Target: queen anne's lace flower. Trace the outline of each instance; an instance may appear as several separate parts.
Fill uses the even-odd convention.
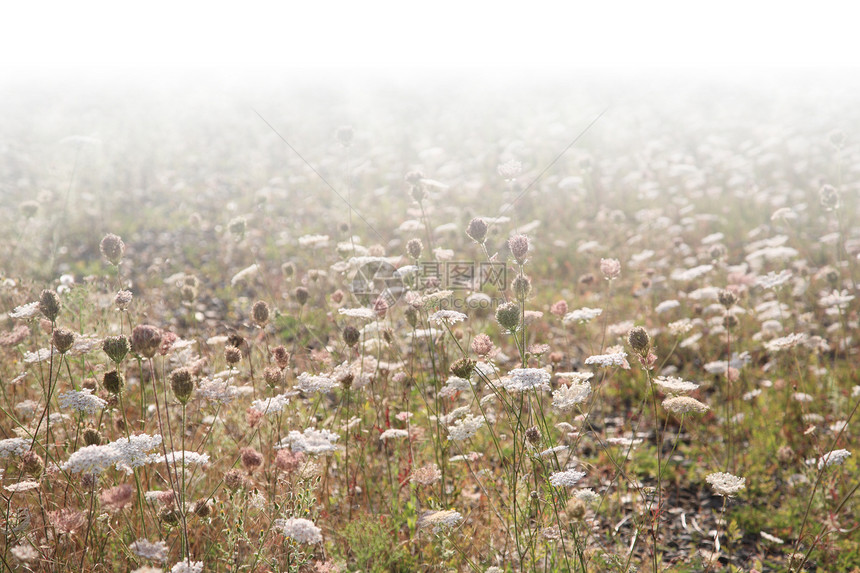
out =
[[[251,405],[251,408],[262,414],[269,414],[281,412],[289,403],[289,397],[284,394],[279,394],[279,395],[261,400],[254,400]]]
[[[662,402],[664,408],[676,414],[697,413],[705,413],[710,408],[706,405],[693,398],[685,396],[681,396],[677,397],[668,398]]]
[[[91,389],[87,388],[79,391],[70,391],[62,393],[57,397],[61,408],[70,408],[78,411],[82,413],[93,415],[101,411],[106,405],[106,401],[97,396],[93,395]]]
[[[322,542],[321,530],[310,520],[299,518],[291,518],[289,519],[276,519],[274,523],[277,528],[287,537],[292,539],[299,543],[306,544],[313,544]]]
[[[445,529],[452,528],[462,521],[463,517],[459,512],[451,510],[427,512],[420,517],[417,524],[419,528],[432,528],[435,534]]]
[[[86,446],[73,453],[66,462],[61,465],[62,469],[74,473],[101,473],[113,465],[118,470],[123,470],[129,473],[135,468],[152,462],[149,452],[161,444],[162,439],[160,435],[151,436],[141,434],[127,438],[120,438],[108,444]]]
[[[723,472],[709,474],[705,479],[709,483],[716,494],[721,496],[730,497],[739,492],[740,490],[745,488],[745,478],[736,476]]]
[[[177,563],[171,568],[170,573],[201,573],[203,569],[203,562],[186,560],[187,561],[181,561]]]
[[[452,425],[447,426],[448,436],[448,441],[462,441],[470,438],[476,435],[478,429],[482,427],[485,421],[483,417],[469,414],[464,418],[458,420]]]
[[[39,302],[35,301],[16,307],[13,311],[9,313],[9,317],[16,319],[27,319],[32,318],[39,313]]]
[[[584,307],[579,309],[566,313],[562,319],[563,324],[568,325],[575,323],[587,323],[600,315],[603,311],[599,308],[593,308]]]
[[[825,467],[829,467],[842,465],[847,458],[851,455],[851,452],[845,449],[839,449],[837,450],[833,450],[817,459],[813,458],[807,461],[807,465],[816,465],[819,470]]]
[[[556,472],[550,475],[549,480],[550,484],[557,487],[572,486],[585,476],[585,472],[574,470],[568,470],[560,472]]]
[[[201,465],[209,463],[209,455],[190,451],[178,451],[174,452],[169,452],[166,456],[162,454],[153,454],[151,459],[153,463],[165,464],[169,459],[169,463],[173,465],[183,464],[187,466],[190,465]]]
[[[319,392],[320,393],[328,392],[339,385],[337,381],[327,376],[312,375],[306,372],[302,372],[298,378],[299,384],[295,388],[307,394]]]
[[[689,382],[677,377],[672,377],[660,376],[654,379],[654,383],[661,388],[664,392],[679,393],[689,392],[699,388],[699,384]]]
[[[574,382],[569,385],[562,384],[558,389],[553,392],[553,399],[552,403],[554,407],[560,410],[565,411],[572,409],[574,406],[583,402],[591,395],[592,389],[590,383],[586,382],[582,383],[578,383]]]
[[[145,539],[139,539],[129,545],[129,549],[137,556],[146,559],[161,562],[165,562],[168,557],[168,547],[166,541],[161,541],[151,542]]]
[[[349,317],[353,318],[357,318],[367,320],[375,320],[376,314],[372,309],[366,308],[354,308],[346,309],[342,308],[338,310],[339,314]]]
[[[542,389],[549,388],[550,374],[546,370],[538,368],[518,368],[510,371],[508,378],[502,381],[503,386],[509,391],[516,392],[529,390],[533,388]]]
[[[409,434],[407,430],[390,428],[384,431],[380,436],[380,441],[385,441],[391,439],[404,438],[408,438]]]
[[[11,438],[0,440],[0,458],[5,458],[14,455],[21,455],[30,449],[28,441],[22,438],[17,437],[15,438]]]
[[[626,357],[626,352],[621,351],[609,354],[596,355],[586,358],[585,363],[587,365],[591,365],[593,364],[605,367],[616,366],[629,366]]]
[[[439,310],[430,315],[429,320],[436,323],[437,325],[441,325],[445,324],[452,325],[464,320],[468,317],[461,312],[450,310]]]
[[[325,429],[306,428],[303,433],[294,430],[289,432],[288,436],[282,440],[280,445],[275,448],[280,449],[288,445],[293,452],[302,452],[313,455],[317,455],[327,453],[336,450],[335,442],[339,439],[339,436]]]

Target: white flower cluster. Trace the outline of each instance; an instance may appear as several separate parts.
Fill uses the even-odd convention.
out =
[[[35,301],[16,307],[8,316],[15,319],[27,319],[32,318],[39,313],[39,302]]]
[[[313,455],[317,455],[327,453],[336,450],[335,442],[339,439],[339,436],[325,429],[318,430],[313,428],[306,428],[303,433],[294,430],[289,432],[288,436],[284,438],[276,449],[281,449],[289,445],[290,449],[295,452],[302,452]]]
[[[562,319],[563,324],[567,326],[573,323],[587,323],[600,315],[603,311],[599,308],[593,308],[595,309],[585,307],[566,313]]]
[[[357,318],[367,320],[375,320],[376,314],[372,309],[366,308],[354,308],[346,309],[342,308],[338,310],[339,314],[349,317],[353,318]]]
[[[21,455],[30,449],[28,441],[23,438],[18,437],[14,438],[11,438],[0,440],[0,458],[5,458],[14,455]]]
[[[549,389],[550,375],[546,370],[538,368],[518,368],[510,371],[509,376],[503,379],[502,383],[506,390],[513,392],[520,392],[529,390],[533,388],[542,389]]]
[[[225,380],[221,380],[213,377],[201,380],[198,385],[198,393],[207,400],[221,404],[229,404],[238,394],[238,390],[235,386],[231,384],[232,378]]]
[[[139,539],[129,545],[129,549],[137,556],[145,559],[162,562],[166,561],[168,557],[168,547],[166,541],[161,541],[151,542],[146,539]]]
[[[693,391],[699,388],[699,384],[686,381],[678,377],[667,376],[658,376],[652,381],[664,391],[672,393],[681,393]]]
[[[713,265],[706,264],[687,269],[675,269],[671,274],[671,279],[676,281],[685,282],[692,281],[708,273],[714,269]]]
[[[766,350],[773,353],[792,348],[804,342],[808,339],[808,335],[805,333],[793,333],[783,337],[776,338],[765,343]]]
[[[186,560],[187,561],[181,561],[177,563],[171,568],[170,573],[202,573],[203,567],[203,562]]]
[[[385,441],[391,439],[404,438],[408,438],[409,434],[407,430],[390,428],[384,431],[380,436],[380,441]]]
[[[101,473],[113,465],[119,470],[123,470],[130,474],[132,469],[152,462],[149,452],[161,444],[162,439],[161,435],[150,436],[146,434],[140,434],[129,438],[122,438],[105,445],[92,445],[84,447],[72,454],[66,462],[61,465],[62,469],[74,473]]]
[[[443,511],[436,511],[424,513],[419,519],[417,523],[419,528],[432,528],[435,534],[445,529],[453,528],[463,520],[462,516],[459,512],[451,510],[445,510]]]
[[[585,361],[586,366],[594,364],[605,367],[616,366],[628,366],[628,363],[626,359],[626,352],[622,351],[609,354],[596,355],[588,357]]]
[[[307,394],[316,393],[323,393],[328,392],[339,385],[337,381],[327,376],[313,375],[303,371],[298,377],[299,384],[294,388]]]
[[[745,478],[722,472],[706,475],[706,480],[712,487],[715,493],[720,496],[731,497],[745,487]]]
[[[686,396],[679,396],[665,399],[662,403],[662,406],[667,410],[676,414],[697,413],[703,413],[709,410],[709,406],[693,398]]]
[[[168,460],[171,465],[184,464],[185,466],[192,465],[202,465],[209,462],[209,455],[190,451],[175,451],[167,454],[167,456],[160,454],[152,454],[149,459],[154,463],[166,464]]]
[[[842,465],[847,458],[851,455],[851,452],[845,449],[841,449],[837,450],[833,450],[817,459],[813,457],[805,462],[809,465],[815,465],[820,470],[827,467]]]
[[[439,395],[443,397],[450,397],[459,392],[463,392],[471,389],[471,385],[468,380],[451,375],[447,380],[445,385],[439,390]]]
[[[58,397],[58,401],[61,408],[70,408],[85,414],[93,415],[101,411],[106,405],[106,401],[97,396],[93,395],[91,389],[86,388],[79,391],[74,390],[62,393]]]
[[[463,418],[458,420],[452,425],[447,426],[448,438],[449,441],[462,441],[470,438],[477,434],[478,429],[482,427],[485,421],[482,416],[475,416],[470,414]]]
[[[321,530],[312,521],[301,518],[292,518],[288,519],[276,519],[274,524],[285,536],[303,544],[314,544],[322,542]]]
[[[466,319],[467,315],[457,311],[449,310],[439,310],[430,315],[429,320],[439,325],[447,324],[449,325],[453,325]]]
[[[262,414],[269,414],[281,412],[289,403],[289,398],[284,394],[279,394],[279,395],[261,400],[254,400],[251,405],[251,408]]]
[[[571,486],[575,485],[577,482],[585,476],[585,472],[574,470],[568,470],[560,472],[556,472],[550,475],[549,480],[550,484],[556,487]]]
[[[766,275],[757,277],[754,283],[764,289],[773,289],[783,285],[792,277],[791,271],[783,270],[778,273],[774,272],[770,272]]]
[[[672,299],[673,300],[667,300],[660,303],[655,307],[655,313],[660,314],[669,310],[676,308],[680,306],[680,302],[676,300]]]
[[[576,405],[581,403],[588,399],[592,392],[591,384],[587,381],[582,383],[573,382],[569,385],[562,384],[553,393],[553,398],[552,403],[554,407],[562,411],[567,411],[571,409]]]

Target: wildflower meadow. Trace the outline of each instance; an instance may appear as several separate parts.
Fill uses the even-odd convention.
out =
[[[314,83],[177,92],[159,88],[43,91],[4,96],[0,143],[0,569],[10,572],[543,572],[860,571],[858,432],[858,289],[860,277],[860,111],[848,91],[799,81],[784,88],[569,78],[554,84],[393,81],[356,93]]]

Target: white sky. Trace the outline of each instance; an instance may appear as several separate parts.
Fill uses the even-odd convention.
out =
[[[851,2],[669,1],[619,1],[498,3],[441,0],[409,1],[284,1],[274,11],[268,3],[238,2],[228,8],[212,2],[93,2],[81,1],[45,2],[21,0],[4,6],[0,30],[0,69],[7,80],[51,75],[59,72],[107,75],[146,71],[158,73],[187,68],[233,69],[362,68],[396,71],[431,68],[491,68],[502,74],[525,69],[663,67],[719,68],[798,67],[828,68],[860,65],[859,8],[851,10]]]

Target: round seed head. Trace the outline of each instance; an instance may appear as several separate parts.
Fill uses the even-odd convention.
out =
[[[508,246],[511,253],[518,264],[521,265],[525,264],[530,245],[528,237],[524,235],[520,234],[511,237],[508,242]]]
[[[517,303],[510,302],[498,305],[496,312],[496,319],[501,326],[507,330],[512,332],[516,330],[520,322],[520,308]]]
[[[211,513],[211,507],[207,499],[200,499],[195,502],[192,507],[192,512],[199,517],[204,518],[208,517]]]
[[[112,370],[105,373],[103,377],[103,387],[110,393],[115,395],[120,393],[124,385],[124,381],[122,375],[116,370]]]
[[[55,348],[62,354],[64,354],[70,350],[75,340],[75,333],[68,329],[60,327],[54,330],[52,334],[52,341]]]
[[[132,330],[131,345],[133,351],[145,358],[152,358],[161,346],[162,336],[160,329],[151,325],[138,325]]]
[[[39,309],[46,318],[52,322],[56,320],[61,306],[60,299],[58,295],[55,291],[46,289],[41,292],[39,303]]]
[[[457,360],[451,365],[450,370],[453,375],[466,380],[470,378],[476,364],[475,361],[465,357],[464,357]]]
[[[727,289],[719,290],[718,297],[718,302],[726,308],[729,308],[736,304],[737,300],[737,297],[735,293]]]
[[[825,184],[819,191],[820,204],[828,211],[838,209],[840,205],[840,198],[839,191],[831,185]]]
[[[109,233],[100,241],[100,249],[101,253],[112,265],[117,266],[119,265],[123,257],[125,249],[125,246],[121,238],[115,234]]]
[[[512,284],[512,288],[515,295],[518,300],[523,300],[529,296],[532,287],[530,278],[519,273],[515,278]]]
[[[567,503],[565,510],[565,512],[569,520],[574,521],[582,520],[585,516],[586,512],[586,504],[582,499],[575,497],[571,497]]]
[[[413,328],[416,328],[418,323],[418,312],[416,308],[410,306],[405,309],[404,314],[408,324]]]
[[[487,356],[493,349],[493,344],[491,339],[487,335],[482,333],[475,336],[476,337],[472,340],[471,347],[473,351],[479,356]]]
[[[479,217],[476,217],[471,220],[468,225],[466,230],[466,234],[477,243],[482,244],[485,242],[488,230],[488,226],[485,220]]]
[[[246,447],[241,450],[241,461],[242,465],[249,474],[262,465],[263,456],[252,447]]]
[[[350,347],[354,347],[358,343],[360,339],[360,332],[355,326],[348,325],[343,329],[342,334],[344,342]]]
[[[282,344],[273,349],[273,357],[278,367],[283,370],[289,365],[290,355],[286,348]]]
[[[307,302],[309,298],[309,291],[304,287],[298,286],[294,291],[294,299],[298,302],[300,306],[304,306]]]
[[[537,426],[533,426],[526,429],[525,435],[530,444],[535,445],[540,444],[541,434],[539,429]]]
[[[21,460],[22,468],[25,473],[33,477],[39,477],[44,470],[45,465],[43,459],[35,452],[30,450],[21,455]]]
[[[255,323],[262,328],[266,325],[269,319],[270,311],[268,304],[264,301],[257,301],[252,308],[252,318]]]
[[[407,254],[413,259],[419,259],[422,253],[423,249],[423,244],[420,239],[414,238],[407,242],[406,249]]]
[[[131,349],[130,343],[128,339],[125,335],[106,337],[103,341],[102,348],[110,360],[118,364],[123,360]]]
[[[121,290],[117,292],[114,301],[114,303],[119,310],[126,310],[130,304],[133,298],[132,292],[127,290]]]
[[[265,381],[268,386],[272,388],[276,387],[281,384],[282,378],[282,370],[273,366],[269,366],[264,369],[263,376]]]
[[[240,362],[242,354],[240,349],[234,346],[225,346],[225,359],[227,363],[232,366]]]
[[[650,336],[644,327],[635,327],[628,332],[628,342],[633,350],[638,354],[643,355],[647,355],[651,345]]]
[[[100,445],[102,442],[102,436],[98,430],[94,428],[90,427],[83,431],[83,435],[84,441],[88,446],[93,445]]]
[[[186,404],[188,401],[194,388],[194,383],[192,374],[189,368],[183,367],[172,371],[169,376],[169,380],[174,394],[180,403]]]

